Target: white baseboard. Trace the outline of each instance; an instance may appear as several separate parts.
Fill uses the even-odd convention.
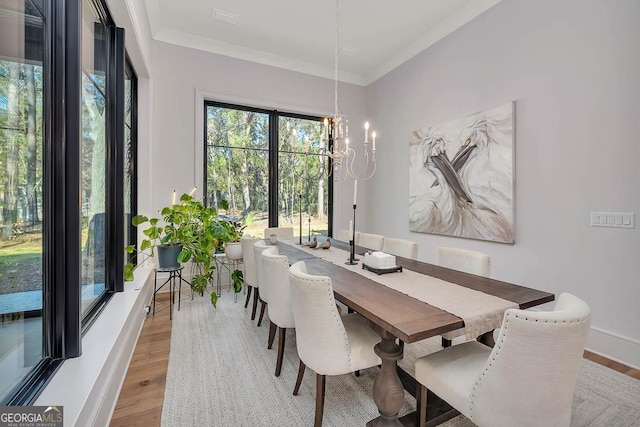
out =
[[[587,342],[586,349],[594,353],[636,369],[640,369],[640,341],[611,332],[594,327],[591,328]]]
[[[114,295],[101,314],[82,339],[82,356],[66,360],[45,388],[34,404],[50,406],[64,406],[64,426],[101,426],[109,425],[138,337],[143,325],[145,313],[144,307],[148,302],[153,286],[152,269],[136,269],[136,280],[125,283],[125,291]]]

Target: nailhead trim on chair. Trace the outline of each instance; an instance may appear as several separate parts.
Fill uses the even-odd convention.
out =
[[[343,336],[347,348],[349,367],[353,366],[351,359],[351,350],[348,337],[346,331],[343,324]],[[341,321],[339,314],[337,311],[337,308],[334,308],[333,313],[336,322]],[[303,280],[310,283],[321,283],[325,280],[302,279]],[[329,287],[327,287],[327,293],[329,302],[331,301],[331,297],[333,293]],[[329,305],[331,308],[332,304],[330,303]],[[335,302],[332,306],[335,307]],[[339,315],[336,316],[337,312]]]
[[[470,397],[469,406],[470,419],[473,420],[473,402],[477,388],[488,370],[496,359],[507,334],[509,318],[512,315],[519,319],[524,319],[525,321],[529,321],[529,317],[524,317],[507,312],[505,316],[504,324],[502,329],[501,340],[495,344],[494,348],[497,347],[489,365],[483,370],[482,375],[477,378],[472,389]],[[572,321],[563,320],[562,322],[545,320],[544,323],[577,323],[582,322],[588,319],[587,317]],[[538,323],[539,319],[531,319]]]

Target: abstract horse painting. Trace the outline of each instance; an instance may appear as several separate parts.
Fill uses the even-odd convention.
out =
[[[409,140],[410,157],[409,176],[409,229],[413,231],[508,243],[514,243],[514,161],[513,102],[492,108],[458,119],[420,129],[410,133]]]

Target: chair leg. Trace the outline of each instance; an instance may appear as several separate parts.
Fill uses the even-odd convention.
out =
[[[246,294],[247,294],[244,307],[247,308],[250,301],[251,294],[252,288],[252,286],[248,285],[247,286],[248,290]]]
[[[259,297],[259,288],[255,288],[254,292],[253,305],[252,311],[251,320],[255,320],[256,313],[257,309],[257,305]]]
[[[452,340],[449,340],[443,337],[442,338],[442,347],[446,348],[451,346],[452,344]]]
[[[427,393],[427,389],[423,384],[419,384],[417,388],[417,404],[418,408],[417,413],[418,418],[417,422],[418,427],[425,427],[426,419],[426,413]]]
[[[276,332],[277,327],[271,320],[270,323],[269,328],[268,345],[268,349],[271,349],[272,347]]]
[[[321,427],[322,423],[324,404],[325,386],[325,382],[326,378],[325,375],[316,374],[316,403],[315,412],[314,427]]]
[[[277,360],[276,365],[275,376],[278,377],[280,376],[283,358],[283,354],[285,345],[286,328],[279,328],[279,336]]]
[[[360,371],[359,370],[355,370],[357,371],[354,371],[354,375],[357,377],[361,376],[360,375]]]
[[[298,373],[296,383],[294,388],[293,395],[296,396],[298,395],[300,386],[303,378],[306,366],[302,361],[301,362],[300,360]]]
[[[267,303],[261,300],[261,308],[259,318],[257,324],[258,327],[261,326],[261,325],[265,311],[267,304]]]

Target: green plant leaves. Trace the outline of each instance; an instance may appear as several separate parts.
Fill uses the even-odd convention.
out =
[[[216,292],[215,291],[211,293],[211,302],[215,309],[218,300],[218,296]]]
[[[243,272],[240,270],[236,270],[231,273],[231,277],[233,281],[234,287],[234,291],[235,293],[239,293],[242,289],[243,281]]]
[[[136,226],[136,227],[143,223],[148,221],[149,220],[148,217],[147,217],[143,215],[137,215],[132,218],[132,225]]]
[[[143,215],[136,215],[132,220],[133,225],[139,227],[148,226],[141,231],[148,238],[141,240],[137,252],[133,244],[125,248],[126,253],[143,253],[148,256],[154,256],[155,247],[161,245],[181,245],[182,249],[177,258],[179,263],[192,262],[195,268],[191,283],[193,291],[203,296],[209,284],[213,283],[216,266],[214,255],[224,242],[239,240],[244,228],[240,222],[232,222],[218,214],[216,207],[208,207],[200,200],[194,200],[190,194],[183,194],[180,198],[180,203],[162,208],[161,213],[164,226],[158,226],[160,218],[149,218]],[[236,270],[231,273],[235,293],[242,291],[243,279],[242,271]],[[126,280],[132,280],[135,266],[132,262],[125,269]],[[219,298],[214,291],[210,296],[214,308]],[[228,210],[229,206],[228,201],[224,200],[219,203],[222,209]]]

